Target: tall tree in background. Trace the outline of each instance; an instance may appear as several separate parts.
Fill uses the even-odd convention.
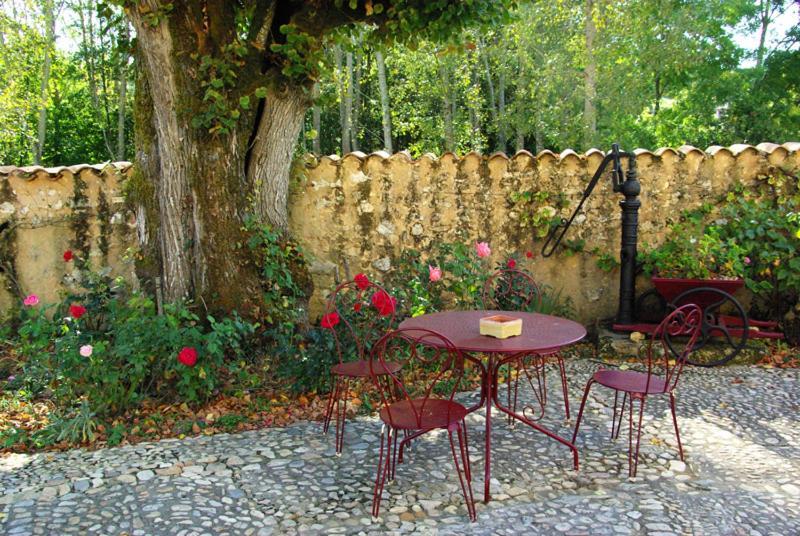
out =
[[[34,163],[41,164],[45,144],[47,116],[47,107],[49,91],[50,75],[55,47],[55,8],[53,0],[44,0],[43,5],[43,10],[45,26],[45,30],[43,71],[38,106],[37,138],[34,150]]]
[[[384,57],[382,51],[378,50],[375,53],[381,106],[381,111],[383,138],[383,149],[391,153],[393,151],[392,137],[391,130],[391,113]]]
[[[584,71],[585,80],[584,91],[584,114],[583,118],[584,128],[583,147],[591,147],[595,143],[597,130],[597,107],[596,103],[597,95],[597,66],[595,58],[595,41],[597,34],[595,22],[595,0],[585,0],[584,11],[585,55],[586,55]]]

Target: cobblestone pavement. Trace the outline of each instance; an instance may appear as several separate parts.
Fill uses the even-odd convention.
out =
[[[680,386],[678,409],[688,463],[678,459],[667,403],[655,397],[648,401],[638,478],[627,479],[626,428],[617,442],[608,440],[613,393],[594,388],[579,436],[581,471],[572,471],[569,450],[539,434],[519,427],[511,430],[500,417],[494,420],[493,491],[495,501],[478,505],[478,523],[469,524],[445,436],[432,434],[417,442],[386,492],[379,521],[371,520],[370,509],[379,427],[374,417],[348,422],[344,456],[334,457],[332,436],[321,436],[319,423],[300,423],[287,428],[159,442],[90,452],[78,450],[58,454],[16,455],[0,459],[0,534],[40,534],[376,534],[397,533],[444,534],[628,534],[779,535],[800,534],[800,372],[732,367],[687,370]],[[482,490],[483,411],[468,417],[476,499]],[[550,374],[551,397],[544,423],[568,437],[572,429],[563,420],[557,377]],[[596,365],[586,361],[571,361],[568,368],[575,413],[584,383]]]

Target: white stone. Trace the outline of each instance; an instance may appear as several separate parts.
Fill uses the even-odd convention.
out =
[[[394,226],[391,222],[387,221],[383,221],[378,225],[377,232],[383,236],[391,236],[395,230]]]
[[[381,271],[386,272],[391,269],[391,259],[388,257],[384,257],[373,261],[372,266],[377,269]]]
[[[362,183],[370,180],[370,177],[365,174],[361,171],[360,170],[350,175],[350,181],[356,184]]]
[[[677,460],[671,460],[669,464],[669,470],[674,473],[682,473],[686,471],[686,465],[683,461]]]

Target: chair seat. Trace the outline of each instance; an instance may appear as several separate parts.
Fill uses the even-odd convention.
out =
[[[440,428],[447,428],[463,420],[467,413],[467,409],[459,403],[441,399],[415,399],[401,401],[394,403],[380,411],[380,417],[382,421],[396,429],[413,430],[430,430]]]
[[[335,365],[331,368],[331,372],[336,375],[351,377],[370,377],[370,366],[368,360],[358,360],[349,362],[341,363]],[[400,363],[388,362],[384,364],[378,363],[373,364],[377,375],[393,374],[397,373],[401,367]]]
[[[664,379],[654,375],[650,375],[650,381],[649,385],[647,384],[648,378],[648,374],[632,371],[608,370],[604,369],[598,371],[593,375],[593,379],[600,384],[615,390],[633,393],[652,394],[665,392],[665,383]]]

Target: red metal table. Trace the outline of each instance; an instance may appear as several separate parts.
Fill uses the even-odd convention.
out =
[[[574,469],[578,470],[578,451],[573,443],[501,404],[498,398],[498,372],[501,366],[514,360],[523,355],[552,352],[581,340],[586,334],[585,328],[577,322],[549,315],[511,311],[451,311],[428,314],[408,319],[401,323],[400,328],[422,328],[436,332],[446,337],[461,351],[488,356],[485,366],[481,359],[482,384],[480,401],[469,409],[470,413],[485,406],[486,413],[484,502],[490,501],[491,451],[491,414],[492,406],[570,448],[573,454]],[[479,319],[493,314],[503,314],[523,319],[522,335],[501,340],[479,334]]]

